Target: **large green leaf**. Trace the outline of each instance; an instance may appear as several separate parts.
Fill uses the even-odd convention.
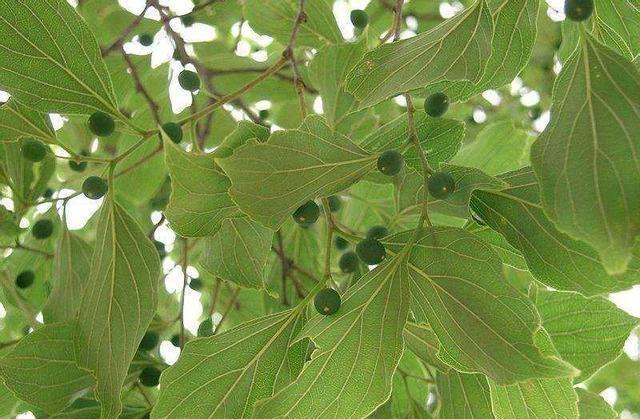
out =
[[[270,396],[275,391],[295,378],[302,366],[306,346],[301,342],[291,345],[300,328],[302,319],[299,315],[287,311],[252,320],[219,335],[190,342],[186,346],[178,362],[162,375],[160,397],[153,411],[154,418],[164,418],[180,416],[195,418],[251,418],[255,401]]]
[[[44,0],[35,2],[23,0],[0,0],[0,47],[3,52],[3,58],[0,64],[0,87],[10,93],[26,105],[42,112],[75,113],[84,114],[99,110],[118,115],[117,106],[112,86],[96,41],[88,27],[66,0]]]
[[[57,244],[54,262],[54,279],[53,288],[43,311],[44,320],[48,323],[62,322],[75,319],[78,310],[80,306],[83,293],[90,271],[91,265],[92,247],[65,227]]]
[[[97,239],[91,263],[91,268],[80,307],[74,339],[74,346],[77,360],[80,366],[90,371],[97,379],[95,394],[101,405],[103,417],[115,417],[121,411],[120,392],[129,367],[139,343],[156,311],[157,299],[157,287],[160,274],[160,265],[156,248],[132,218],[113,199],[110,193],[103,203],[97,227]]]
[[[198,237],[209,236],[218,231],[224,218],[241,216],[229,195],[228,190],[230,186],[229,180],[220,170],[216,168],[213,156],[209,155],[187,153],[165,138],[165,152],[166,162],[171,179],[172,191],[169,203],[165,211],[166,216],[173,230],[182,236],[189,237]]]
[[[359,100],[361,108],[375,105],[383,100],[399,94],[418,89],[443,80],[468,80],[477,83],[483,75],[486,63],[491,53],[491,39],[493,31],[493,23],[491,13],[485,0],[480,0],[472,7],[455,17],[428,31],[409,39],[383,45],[366,54],[349,74],[346,89]]]
[[[9,141],[14,141],[20,138],[29,136],[40,138],[47,142],[55,142],[55,135],[49,119],[46,114],[32,110],[21,104],[15,99],[0,106],[0,142]]]
[[[585,34],[581,41],[580,46],[564,66],[554,88],[554,104],[551,109],[552,121],[532,147],[532,159],[533,167],[540,182],[541,198],[545,212],[561,231],[588,243],[596,249],[607,271],[617,275],[627,269],[633,247],[640,230],[640,185],[637,181],[640,171],[640,73],[628,60],[596,41],[592,36]]]
[[[406,266],[403,256],[397,256],[364,276],[346,293],[339,312],[331,316],[317,315],[310,319],[300,336],[308,337],[314,342],[316,349],[296,380],[256,407],[255,417],[283,418],[288,417],[318,417],[323,416],[340,418],[355,417],[365,417],[371,413],[389,397],[393,372],[398,364],[403,350],[402,334],[409,307]],[[330,377],[333,382],[330,386],[325,379]]]
[[[536,305],[542,319],[542,324],[551,337],[555,347],[562,358],[581,370],[580,381],[584,381],[603,366],[613,361],[621,354],[624,344],[630,333],[639,324],[640,319],[631,316],[618,308],[610,301],[601,297],[586,298],[576,293],[547,291],[540,290],[537,296]]]
[[[244,287],[257,288],[263,288],[264,273],[267,257],[271,249],[273,232],[267,228],[245,217],[229,219],[223,221],[220,229],[212,238],[207,238],[200,262],[204,269],[222,279]]]
[[[486,377],[481,374],[463,374],[451,369],[448,373],[441,372],[437,374],[436,381],[436,386],[442,401],[441,403],[438,417],[444,419],[454,419],[472,417],[485,418],[489,419],[493,418],[489,389]]]
[[[40,408],[50,413],[54,413],[61,410],[84,392],[88,391],[94,384],[94,379],[88,372],[80,368],[76,363],[73,350],[73,333],[74,325],[70,323],[58,323],[43,326],[23,338],[10,353],[0,359],[0,373],[6,384],[19,398]]]
[[[241,210],[255,220],[274,230],[279,228],[283,223],[301,204],[316,197],[327,196],[345,189],[375,167],[376,156],[365,151],[344,136],[329,129],[319,116],[309,116],[299,129],[274,132],[266,143],[258,143],[248,144],[236,150],[230,158],[222,159],[219,163],[231,180],[230,194]]]
[[[298,11],[298,0],[248,0],[244,5],[244,14],[249,23],[257,32],[267,34],[277,39],[281,44],[286,45],[290,37]],[[325,44],[335,44],[341,42],[343,39],[332,12],[330,3],[326,0],[316,0],[304,3],[304,11],[307,19],[300,27],[296,41],[296,45],[303,45],[317,48]]]
[[[501,261],[489,246],[473,235],[461,229],[435,226],[420,233],[409,254],[409,274],[412,297],[412,310],[418,321],[425,319],[431,326],[440,344],[438,358],[460,371],[469,373],[482,372],[501,384],[508,384],[530,378],[557,377],[575,375],[575,370],[558,358],[543,355],[537,345],[537,336],[540,326],[540,319],[534,305],[504,278]],[[409,232],[390,237],[386,246],[395,254],[408,239]]]
[[[511,184],[509,188],[499,191],[475,190],[470,203],[474,211],[490,227],[504,236],[508,242],[522,253],[532,274],[540,281],[556,289],[570,291],[576,291],[586,295],[604,294],[625,289],[637,283],[640,278],[638,259],[634,258],[626,274],[615,276],[608,275],[598,258],[597,253],[586,243],[576,240],[560,232],[546,216],[539,200],[538,183],[530,167],[509,174],[502,178]]]

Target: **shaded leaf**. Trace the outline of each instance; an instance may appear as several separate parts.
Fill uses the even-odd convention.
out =
[[[0,106],[0,142],[10,141],[14,141],[20,138],[29,136],[39,138],[47,142],[55,143],[56,137],[48,117],[46,114],[35,111],[21,104],[17,100],[13,99],[8,102]]]
[[[619,416],[603,398],[582,388],[575,388],[578,398],[578,403],[579,417],[582,419],[614,419]]]

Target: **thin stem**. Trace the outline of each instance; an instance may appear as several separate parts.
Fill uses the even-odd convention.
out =
[[[142,21],[150,5],[151,4],[147,3],[142,11],[134,20],[110,46],[102,50],[102,56],[108,55],[116,49],[123,44],[124,40]]]
[[[39,249],[24,245],[20,243],[17,243],[13,246],[0,246],[1,250],[2,249],[22,250],[27,251],[45,256],[47,258],[53,258],[54,255],[48,252]]]
[[[278,230],[276,234],[278,245],[281,264],[281,282],[282,290],[281,301],[283,305],[289,305],[287,299],[287,295],[286,280],[289,273],[289,262],[286,256],[284,248],[282,231]]]
[[[240,287],[236,287],[232,294],[228,304],[225,310],[222,314],[222,316],[213,333],[213,335],[217,333],[230,312],[232,310],[240,291]]]
[[[163,148],[163,144],[161,142],[158,147],[149,154],[143,157],[128,167],[119,172],[114,176],[118,177],[121,176],[134,170],[161,152]],[[142,142],[141,140],[140,146]]]
[[[188,265],[188,240],[183,238],[182,259],[182,263],[183,283],[181,296],[180,301],[180,347],[182,351],[184,349],[185,341],[184,313],[185,294],[188,281],[187,267]]]
[[[326,223],[326,236],[325,251],[324,272],[324,276],[323,278],[326,284],[328,284],[332,281],[331,268],[331,254],[333,238],[333,233],[335,229],[335,225],[330,209],[329,203],[327,198],[322,198],[322,204],[325,216]]]
[[[154,119],[158,126],[162,124],[159,114],[159,106],[154,100],[151,96],[148,91],[144,86],[140,78],[139,74],[135,65],[129,56],[125,51],[123,47],[121,47],[121,53],[130,70],[135,86],[137,91],[142,94],[146,101],[152,113]]]
[[[307,18],[304,8],[305,6],[305,0],[299,0],[298,5],[298,10],[288,43],[283,53],[283,57],[287,58],[290,61],[293,73],[294,86],[297,93],[301,117],[302,121],[306,118],[307,114],[304,96],[305,88],[304,89],[305,84],[301,77],[295,58],[294,50],[296,41],[301,25],[306,22]]]

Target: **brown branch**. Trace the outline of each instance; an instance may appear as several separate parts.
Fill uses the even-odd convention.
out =
[[[290,61],[293,73],[294,86],[298,96],[301,119],[305,119],[307,114],[306,110],[306,106],[304,98],[304,81],[302,80],[294,54],[295,43],[302,23],[306,23],[307,17],[304,8],[305,4],[305,0],[299,0],[298,6],[298,10],[288,43],[282,55]]]
[[[120,176],[124,175],[134,170],[140,166],[153,157],[161,152],[163,148],[163,144],[161,142],[158,147],[149,154],[143,157],[125,169],[124,169],[116,174],[115,175],[116,178]]]
[[[143,19],[146,12],[150,6],[150,2],[147,2],[143,10],[125,30],[121,34],[117,40],[112,43],[109,47],[103,48],[101,52],[103,57],[108,55],[123,44],[125,38],[127,38],[132,31],[139,26]]]
[[[148,234],[148,238],[151,240],[155,239],[154,238],[154,235],[158,228],[163,224],[166,219],[166,218],[163,212],[161,216],[161,217],[157,223],[155,223]]]
[[[121,51],[122,55],[126,62],[129,68],[135,85],[136,91],[142,94],[146,101],[151,111],[155,121],[158,125],[162,124],[159,114],[159,106],[154,100],[144,86],[140,78],[139,74],[135,65],[129,56],[121,46]]]

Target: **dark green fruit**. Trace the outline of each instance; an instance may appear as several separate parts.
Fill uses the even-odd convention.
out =
[[[258,115],[260,119],[265,120],[268,118],[269,118],[270,113],[269,110],[265,109],[259,111]]]
[[[102,198],[106,194],[108,190],[108,186],[107,182],[103,179],[97,176],[91,176],[86,178],[82,185],[82,191],[85,196],[90,199],[95,200]]]
[[[351,11],[350,15],[350,19],[353,26],[360,29],[364,29],[368,24],[369,18],[367,13],[363,10],[356,9]]]
[[[176,144],[180,143],[183,138],[183,134],[182,127],[178,124],[173,122],[169,122],[162,125],[162,129],[172,142]]]
[[[27,270],[28,271],[24,271],[17,275],[16,280],[16,286],[19,288],[24,289],[30,287],[33,283],[35,279],[35,275],[33,271]]]
[[[54,192],[52,188],[47,188],[44,192],[42,196],[42,197],[46,199],[50,199],[53,195]]]
[[[30,138],[24,140],[21,145],[21,152],[24,158],[29,161],[34,162],[39,162],[43,160],[46,156],[47,152],[47,146],[40,141],[34,138]]]
[[[326,315],[331,315],[337,312],[340,307],[341,303],[341,298],[338,292],[331,288],[324,288],[315,296],[314,301],[314,305],[319,314]]]
[[[170,340],[171,344],[175,347],[180,347],[180,335],[178,334],[174,334],[171,338]]]
[[[452,195],[455,190],[455,182],[453,178],[449,173],[443,172],[436,172],[429,177],[427,181],[427,185],[429,193],[435,198],[443,200],[448,198]]]
[[[153,39],[154,41],[153,35],[152,35],[148,33],[142,33],[144,34],[140,34],[138,40],[140,44],[146,47],[147,47],[153,44]]]
[[[334,213],[340,210],[342,205],[341,199],[337,196],[333,195],[327,198],[329,206],[331,212]]]
[[[566,0],[564,7],[564,11],[568,19],[578,22],[583,21],[587,19],[592,15],[594,7],[593,0]]]
[[[141,341],[138,349],[141,351],[149,351],[153,349],[158,345],[160,338],[158,333],[151,331],[146,332]]]
[[[78,161],[70,160],[68,164],[69,164],[70,169],[77,172],[82,172],[87,169],[88,163],[85,161]],[[79,155],[84,156],[88,156],[89,154],[88,152],[84,151]]]
[[[293,217],[296,222],[301,225],[306,226],[310,225],[316,222],[319,216],[320,212],[318,205],[313,201],[308,201],[297,209],[293,214]]]
[[[357,268],[359,263],[358,256],[355,252],[351,251],[344,253],[339,260],[339,267],[343,273],[351,273],[355,272]]]
[[[212,318],[208,318],[203,321],[200,324],[197,331],[197,336],[200,337],[205,337],[212,336],[213,334],[213,323],[211,319]]]
[[[349,243],[346,239],[342,238],[344,237],[336,236],[334,240],[334,242],[336,249],[341,250],[343,250],[347,248],[349,244]]]
[[[531,120],[536,120],[541,117],[542,112],[541,108],[539,106],[535,106],[531,108],[528,113]]]
[[[183,15],[185,16],[181,16],[180,19],[182,23],[185,27],[189,27],[193,25],[195,22],[195,17],[194,17],[191,15]]]
[[[449,99],[447,95],[441,92],[437,92],[430,95],[425,99],[424,106],[425,112],[429,115],[433,117],[439,117],[445,114],[449,107]]]
[[[54,226],[52,221],[47,219],[43,219],[37,221],[33,226],[31,232],[34,237],[39,240],[49,238],[53,232]]]
[[[178,80],[181,87],[185,90],[193,92],[199,89],[201,84],[200,79],[197,73],[192,71],[187,70],[183,70],[178,76]]]
[[[141,384],[147,387],[156,387],[159,383],[161,372],[158,368],[152,367],[145,367],[141,372],[139,378]]]
[[[203,286],[203,283],[201,279],[199,278],[191,278],[190,283],[189,281],[189,286],[192,290],[197,291],[201,290]]]
[[[385,226],[377,225],[379,226],[375,226],[368,230],[366,237],[369,238],[380,239],[388,235],[389,235],[389,231]]]
[[[373,238],[367,238],[359,242],[356,246],[356,251],[358,256],[362,261],[368,265],[376,265],[380,263],[385,259],[386,255],[386,251],[383,245],[377,239]]]
[[[89,117],[88,124],[90,131],[95,135],[100,137],[104,137],[109,136],[114,132],[115,128],[115,122],[111,116],[103,112],[98,111],[94,113]]]
[[[164,243],[161,242],[156,240],[153,240],[153,243],[158,252],[160,259],[164,259],[166,256],[166,249]]]
[[[377,167],[379,171],[385,175],[390,176],[394,176],[398,174],[402,168],[404,161],[403,157],[398,151],[394,150],[387,150],[380,155],[377,161]]]

